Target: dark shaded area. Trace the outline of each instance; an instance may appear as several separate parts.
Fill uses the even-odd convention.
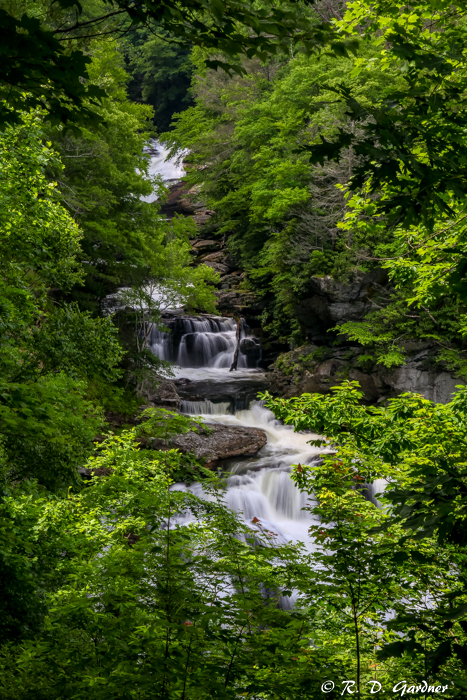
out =
[[[154,124],[160,134],[169,130],[174,114],[185,110],[194,103],[189,92],[194,67],[190,60],[191,47],[183,47],[178,44],[170,42],[170,37],[167,33],[165,38],[156,37],[145,31],[141,31],[134,37],[134,45],[129,53],[128,68],[132,78],[128,86],[128,95],[132,101],[145,103],[151,105],[154,110]]]

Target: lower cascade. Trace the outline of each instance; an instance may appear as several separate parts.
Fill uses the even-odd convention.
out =
[[[308,530],[313,521],[313,514],[303,508],[311,501],[309,495],[301,493],[290,478],[293,463],[310,464],[321,450],[308,444],[313,435],[294,432],[292,427],[284,425],[256,399],[258,391],[267,389],[267,377],[259,366],[261,362],[261,350],[257,341],[249,335],[249,328],[242,322],[237,337],[237,322],[231,318],[213,317],[198,318],[183,316],[164,321],[170,332],[154,331],[151,338],[151,349],[159,358],[175,362],[174,373],[179,381],[184,380],[193,400],[186,398],[181,405],[182,412],[200,417],[208,423],[259,428],[267,434],[267,444],[253,457],[226,460],[223,469],[226,480],[225,503],[240,514],[249,526],[264,532],[277,544],[299,540],[311,549],[312,543],[308,535]],[[188,489],[205,498],[210,498],[198,483],[188,487],[182,484],[174,485],[178,489]],[[238,341],[240,345],[238,357],[237,371],[229,371]],[[243,338],[249,340],[243,346],[247,352],[241,351]]]

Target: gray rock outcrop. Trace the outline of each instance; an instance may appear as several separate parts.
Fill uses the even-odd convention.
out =
[[[201,429],[197,432],[190,432],[172,437],[168,440],[156,439],[148,439],[146,446],[156,450],[177,449],[184,453],[192,452],[198,459],[203,459],[206,467],[211,467],[221,460],[241,456],[254,456],[267,442],[266,434],[263,430],[238,426],[230,426],[213,423],[214,424],[205,424],[209,430]]]
[[[142,397],[152,404],[154,404],[172,410],[177,410],[181,407],[182,400],[177,391],[176,386],[173,381],[167,380],[158,380],[157,385],[147,380],[143,382],[139,392]]]
[[[295,308],[295,313],[300,323],[310,337],[319,336],[330,328],[345,322],[355,320],[361,320],[372,308],[371,298],[379,290],[383,289],[388,281],[386,272],[382,270],[373,270],[346,284],[335,280],[331,276],[312,277],[309,282],[311,294],[299,302]]]
[[[409,362],[408,364],[400,367],[382,376],[382,380],[391,387],[394,394],[399,394],[405,392],[411,392],[423,394],[425,398],[436,403],[447,403],[451,401],[458,385],[465,385],[465,380],[454,376],[447,372],[437,372],[424,370],[421,364],[416,362]]]
[[[288,398],[305,393],[329,393],[333,387],[340,385],[345,380],[358,381],[364,394],[364,398],[367,403],[375,403],[408,392],[421,394],[427,399],[436,403],[446,403],[451,401],[457,385],[464,385],[466,381],[447,372],[430,367],[428,360],[428,350],[409,355],[405,365],[392,369],[376,366],[365,372],[359,365],[358,360],[364,349],[357,346],[353,347],[335,348],[309,345],[284,354],[272,365],[270,392]],[[420,348],[414,343],[415,350]]]

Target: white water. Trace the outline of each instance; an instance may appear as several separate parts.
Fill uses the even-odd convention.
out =
[[[308,535],[308,529],[316,520],[310,512],[303,509],[308,504],[313,505],[314,501],[308,494],[301,493],[290,478],[293,464],[310,464],[320,450],[309,445],[308,441],[316,436],[309,434],[294,433],[293,427],[285,426],[267,409],[258,401],[253,402],[248,410],[237,411],[234,415],[224,412],[230,404],[206,402],[184,402],[183,408],[188,413],[200,415],[206,422],[259,428],[265,431],[267,436],[267,444],[255,457],[244,460],[230,460],[228,465],[227,487],[225,501],[228,506],[241,514],[246,523],[253,528],[269,534],[273,543],[284,543],[288,541],[301,541],[311,549],[312,543]],[[197,492],[199,485],[194,485],[191,489]],[[258,519],[259,523],[251,523],[254,518]]]
[[[160,331],[154,327],[149,342],[152,352],[163,360],[174,362],[177,368],[225,369],[229,370],[233,360],[236,347],[236,322],[233,318],[213,317],[204,317],[194,318],[180,317],[173,322],[170,332]],[[237,369],[247,369],[249,361],[246,355],[240,352],[238,358]],[[239,338],[245,338],[247,331],[243,325]],[[176,370],[177,376],[187,376],[186,374]]]
[[[212,317],[190,317],[176,316],[166,322],[170,332],[154,330],[149,344],[153,352],[162,359],[175,362],[175,373],[190,380],[190,388],[197,400],[184,400],[181,409],[184,413],[200,416],[205,422],[262,429],[267,435],[267,444],[253,458],[230,460],[225,464],[226,484],[225,503],[240,514],[250,527],[268,534],[273,542],[300,541],[311,547],[308,529],[314,520],[312,514],[304,509],[310,499],[309,495],[301,493],[291,480],[292,464],[310,464],[321,450],[307,444],[315,435],[295,433],[291,426],[285,426],[255,398],[266,376],[255,367],[257,360],[240,352],[237,371],[229,372],[236,345],[236,323],[232,318]],[[208,499],[200,484],[194,484],[188,489]],[[242,324],[241,338],[248,334],[248,328]],[[245,410],[234,410],[239,403],[250,407]],[[176,488],[186,488],[183,484]]]
[[[175,317],[168,325],[170,333],[154,329],[150,341],[151,350],[160,358],[173,363],[176,377],[189,379],[195,387],[194,394],[203,400],[184,401],[182,407],[183,412],[201,416],[205,421],[264,429],[267,436],[267,443],[254,458],[231,460],[227,465],[225,503],[240,514],[252,529],[268,533],[272,542],[303,541],[308,547],[313,546],[307,532],[313,521],[312,513],[303,509],[310,500],[309,495],[300,493],[291,480],[290,475],[293,464],[312,462],[320,450],[307,444],[315,435],[295,433],[292,427],[283,425],[258,401],[249,401],[248,396],[254,399],[265,376],[258,368],[261,361],[261,352],[245,354],[239,351],[237,370],[229,373],[236,347],[236,323],[233,318],[211,317],[192,318]],[[151,155],[149,170],[150,175],[159,175],[164,183],[180,179],[185,173],[179,161],[168,158],[168,149],[162,144],[154,141],[150,147],[158,150]],[[233,412],[239,392],[248,409]],[[198,482],[188,488],[202,497],[209,498]],[[248,337],[249,329],[242,323],[240,338]],[[150,202],[157,200],[157,193],[144,198]],[[185,489],[186,485],[178,484],[174,488]],[[251,523],[254,518],[260,522]]]
[[[183,166],[177,159],[172,158],[168,158],[169,150],[165,145],[153,139],[150,146],[150,152],[151,152],[148,170],[149,176],[160,176],[164,183],[174,182],[182,178],[185,173]],[[156,190],[151,194],[140,199],[150,203],[155,201],[159,198]]]

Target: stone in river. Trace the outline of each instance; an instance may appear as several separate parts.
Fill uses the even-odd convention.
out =
[[[184,435],[173,436],[168,441],[157,438],[147,440],[146,446],[155,449],[178,449],[183,453],[193,452],[197,459],[205,460],[205,466],[210,467],[219,461],[233,457],[242,456],[248,457],[256,454],[267,442],[266,433],[261,429],[239,426],[230,426],[215,423],[211,424],[205,424],[208,430],[201,428],[199,433],[191,432]]]
[[[240,342],[240,351],[245,354],[253,354],[260,350],[260,346],[256,338],[250,337],[244,337]]]

